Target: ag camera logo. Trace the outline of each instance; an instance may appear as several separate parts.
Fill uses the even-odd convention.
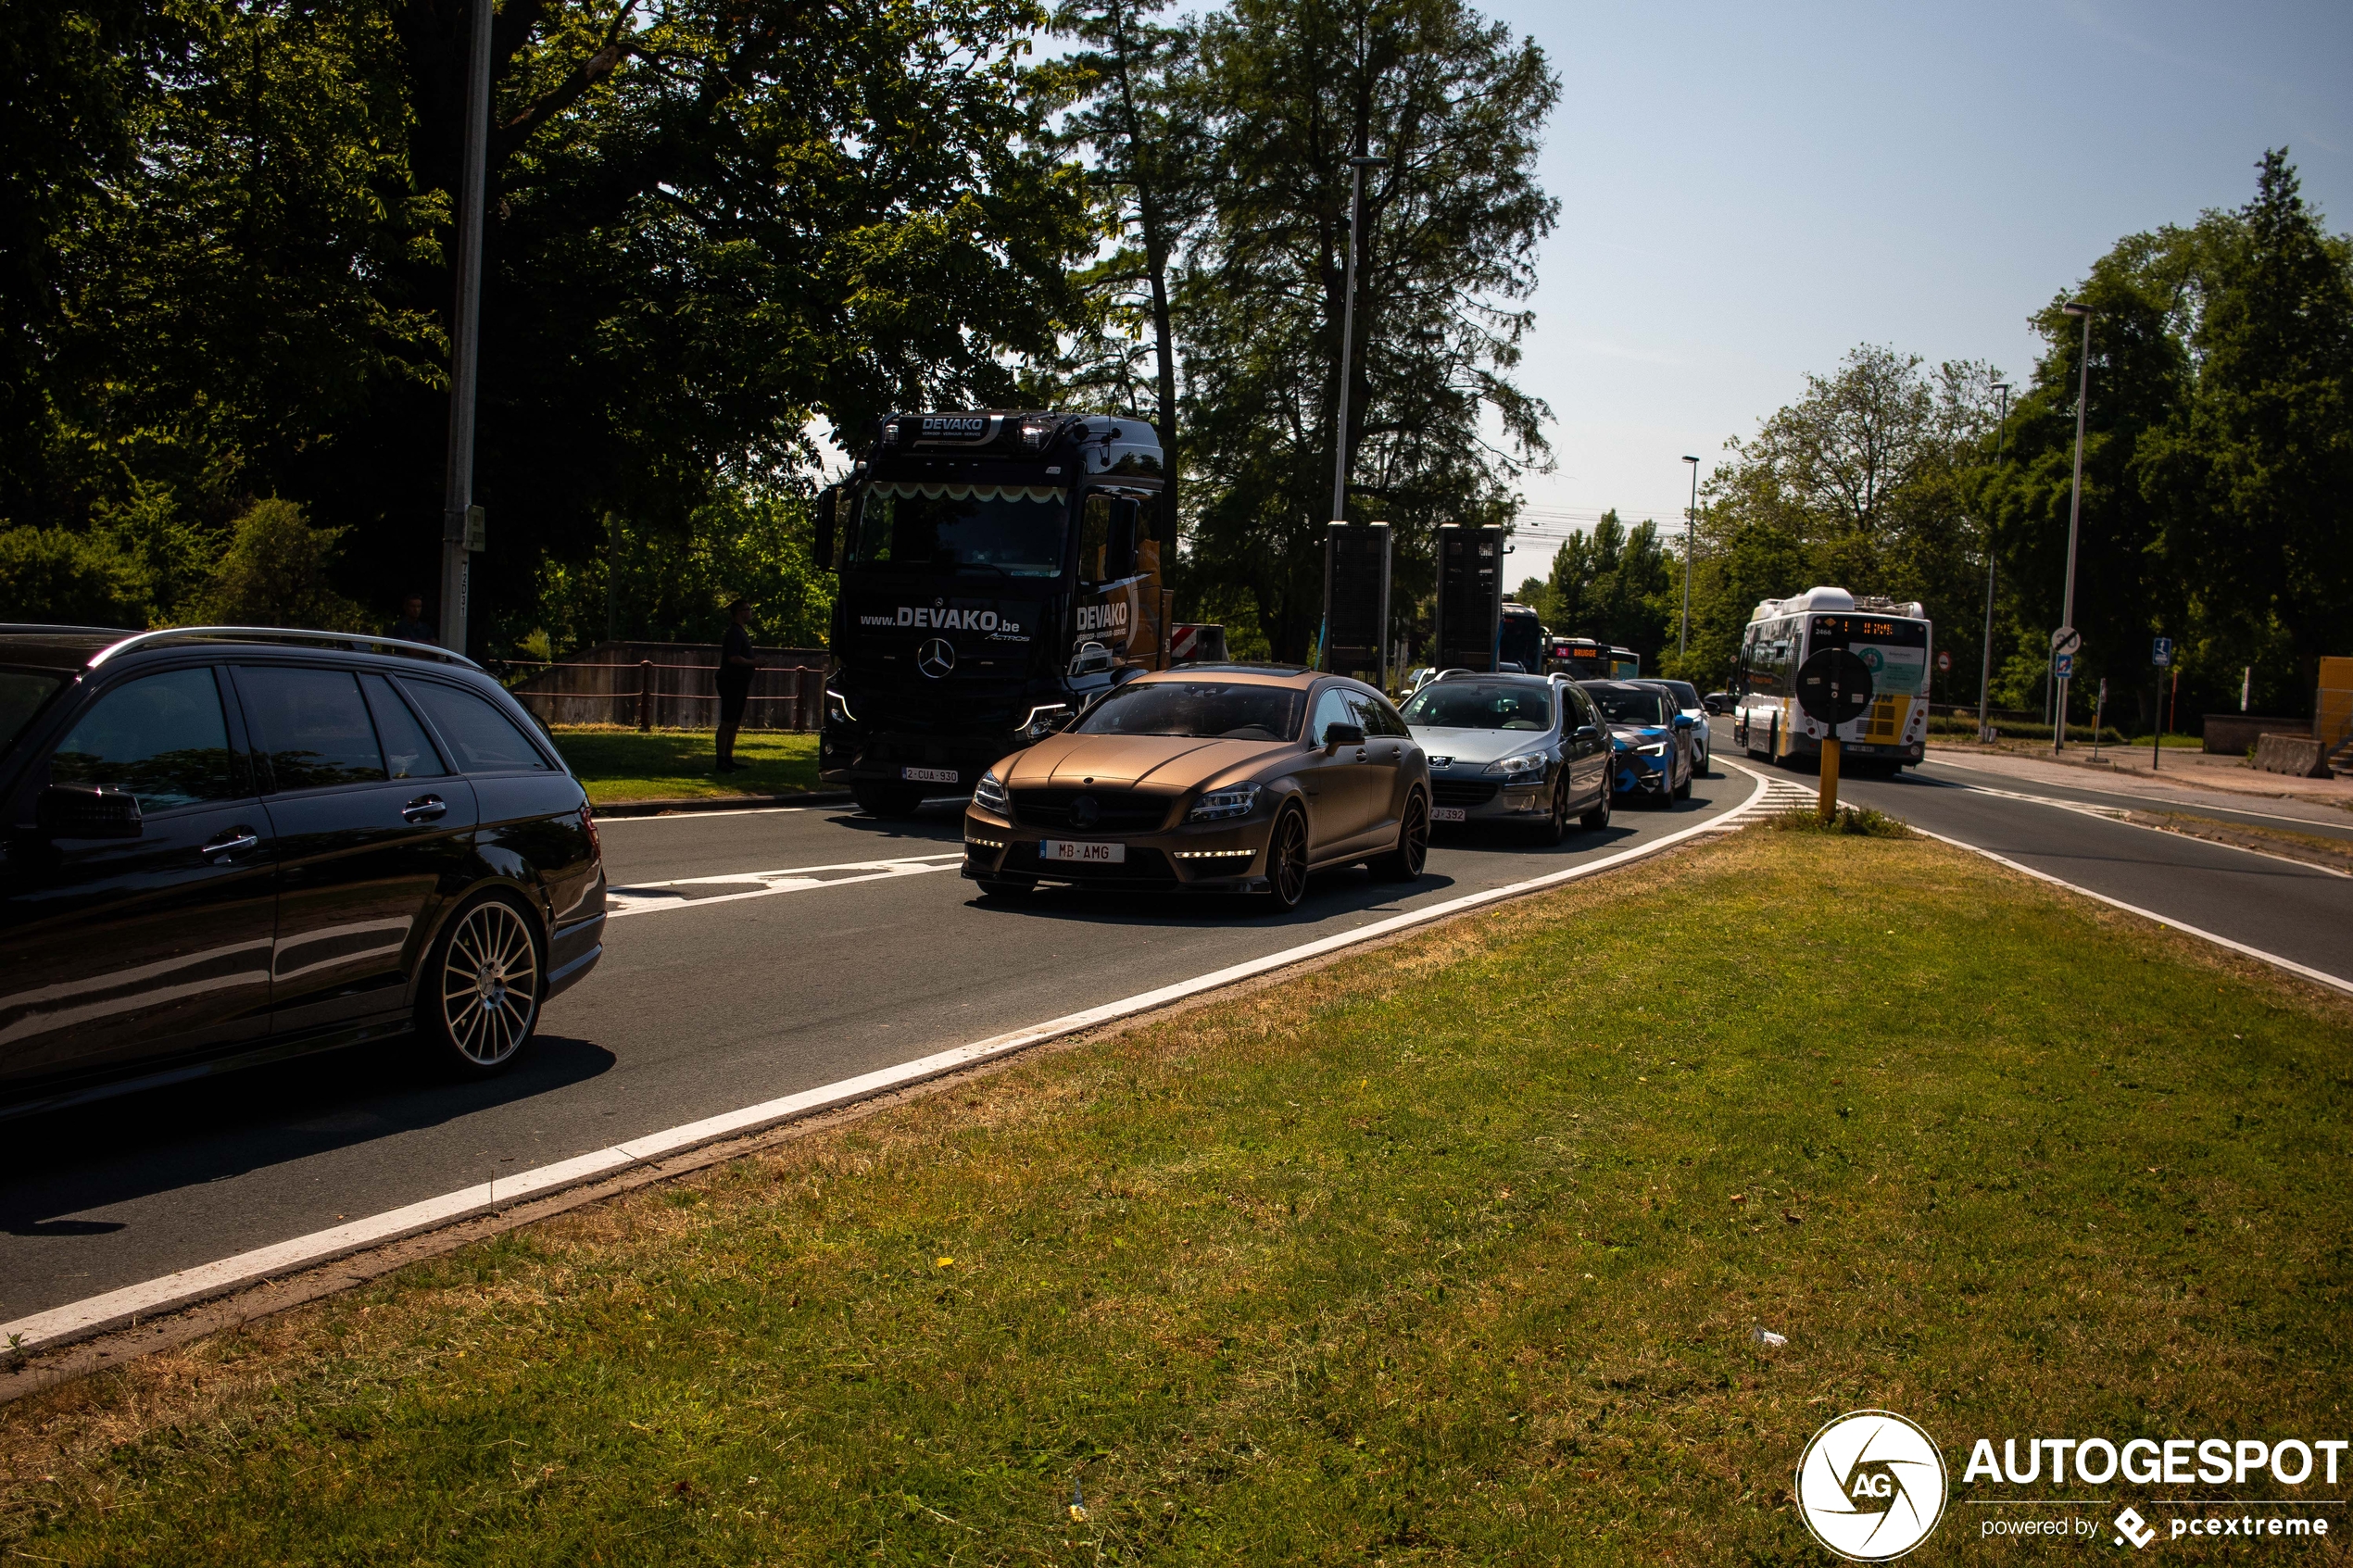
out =
[[[1794,1495],[1808,1530],[1831,1552],[1853,1562],[1883,1562],[1905,1555],[1929,1536],[1941,1517],[1946,1500],[1947,1476],[1938,1446],[1915,1424],[1888,1411],[1862,1410],[1838,1417],[1820,1428],[1807,1444],[1798,1466]]]

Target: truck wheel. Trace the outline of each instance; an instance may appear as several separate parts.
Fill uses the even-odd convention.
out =
[[[852,784],[851,792],[855,802],[866,814],[884,820],[902,820],[915,815],[925,797],[921,788],[902,784],[881,783]]]
[[[1410,794],[1400,826],[1396,848],[1370,862],[1370,870],[1380,881],[1411,882],[1421,879],[1426,863],[1430,830],[1428,809],[1425,798],[1416,791]]]
[[[538,922],[509,897],[491,893],[459,909],[432,944],[417,986],[416,1018],[419,1033],[445,1066],[469,1078],[487,1077],[506,1068],[535,1031],[544,974]]]
[[[1295,805],[1287,805],[1279,813],[1270,833],[1266,853],[1268,894],[1273,911],[1281,915],[1296,909],[1303,897],[1308,875],[1307,825],[1304,812]]]

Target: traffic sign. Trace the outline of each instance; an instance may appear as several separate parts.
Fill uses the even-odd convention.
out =
[[[1949,672],[1952,667],[1952,658],[1949,650],[1939,650],[1936,659],[1936,667],[1939,672]]]
[[[1818,722],[1834,727],[1853,721],[1869,707],[1873,695],[1872,672],[1860,658],[1845,648],[1822,648],[1807,659],[1798,671],[1796,685],[1799,701],[1805,712]]]
[[[2172,661],[2172,640],[2164,636],[2154,639],[2152,658],[2153,664],[2159,667],[2169,666]]]
[[[2051,634],[2051,647],[2054,655],[2070,655],[2080,650],[2082,639],[2080,632],[2071,626],[2057,629]]]
[[[2060,680],[2067,680],[2071,678],[2074,657],[2073,653],[2057,653],[2054,659],[2054,675]]]

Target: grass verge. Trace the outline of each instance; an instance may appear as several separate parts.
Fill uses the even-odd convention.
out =
[[[580,779],[594,806],[661,798],[722,798],[733,796],[757,796],[817,789],[817,736],[812,734],[740,731],[734,754],[744,770],[726,773],[715,772],[715,732],[682,730],[638,731],[623,727],[560,726],[551,731],[558,747]]]
[[[1922,840],[1751,832],[1127,1031],[698,1175],[497,1239],[300,1311],[21,1401],[0,1413],[6,1542],[28,1559],[95,1562],[1822,1562],[1783,1495],[1801,1447],[1826,1416],[1866,1404],[1896,1408],[1943,1437],[1957,1477],[1969,1435],[2339,1435],[2347,1411],[2353,1008]],[[1985,1556],[1964,1485],[1931,1555]]]

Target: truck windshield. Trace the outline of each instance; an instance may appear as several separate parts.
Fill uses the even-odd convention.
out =
[[[1542,731],[1552,726],[1550,688],[1530,683],[1478,683],[1455,680],[1436,683],[1421,689],[1404,707],[1402,713],[1410,727],[1486,730]]]
[[[1298,729],[1302,699],[1301,692],[1279,686],[1176,681],[1131,684],[1101,697],[1073,727],[1073,734],[1153,735],[1281,742],[1292,739]]]
[[[1066,534],[1066,492],[1056,487],[880,481],[868,485],[848,555],[848,565],[948,571],[989,571],[1012,577],[1056,577],[1062,573]]]

